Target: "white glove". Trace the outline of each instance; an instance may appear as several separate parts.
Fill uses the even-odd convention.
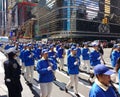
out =
[[[53,66],[54,65],[50,62],[49,61],[49,66]]]
[[[52,70],[52,67],[50,65],[47,69],[48,71]]]
[[[96,58],[99,60],[102,58],[100,57]]]
[[[90,52],[87,52],[87,54],[90,54]]]
[[[6,82],[11,82],[11,80],[10,79],[6,79]]]
[[[78,61],[76,61],[75,60],[74,65],[78,65]]]
[[[34,53],[31,53],[31,56],[34,56]]]
[[[29,58],[33,57],[31,56],[33,55],[29,55]]]

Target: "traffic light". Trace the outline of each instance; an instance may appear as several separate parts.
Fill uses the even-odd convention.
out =
[[[108,18],[106,17],[102,19],[102,23],[104,24],[108,24]]]

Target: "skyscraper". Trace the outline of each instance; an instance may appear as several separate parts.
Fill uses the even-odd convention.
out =
[[[110,1],[111,3],[111,15],[113,13],[118,16],[120,16],[120,0],[112,0]]]

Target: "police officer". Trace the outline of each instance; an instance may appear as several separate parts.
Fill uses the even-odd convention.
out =
[[[4,63],[5,77],[5,83],[8,89],[8,93],[9,97],[22,97],[21,94],[22,90],[22,86],[20,80],[21,69],[19,64],[18,63],[15,58],[16,58],[16,52],[11,50],[14,50],[12,49],[8,50],[7,54],[8,56],[8,61],[7,59]]]

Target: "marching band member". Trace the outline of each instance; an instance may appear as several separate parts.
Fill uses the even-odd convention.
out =
[[[30,85],[32,85],[33,81],[34,65],[35,65],[35,56],[33,48],[32,50],[32,46],[30,43],[27,49],[24,53],[24,59],[26,70],[25,79],[27,80],[27,84]]]
[[[86,69],[88,74],[89,72],[90,74],[90,61],[89,54],[90,56],[90,51],[88,47],[87,43],[84,43],[84,46],[81,51],[83,61],[84,65],[83,64],[83,69],[86,68],[88,69]]]
[[[47,49],[43,49],[42,52],[42,58],[38,61],[37,65],[37,69],[36,67],[38,74],[39,72],[39,80],[41,91],[41,96],[39,97],[50,97],[52,90],[52,83],[54,80],[54,72],[57,68],[57,66],[54,60],[48,59],[48,50]]]
[[[63,70],[64,62],[64,58],[66,53],[65,52],[64,46],[61,44],[59,49],[58,50],[57,54],[59,59],[59,70]]]
[[[111,69],[110,71],[109,68],[104,65],[106,64],[99,64],[95,66],[94,69],[94,74],[96,77],[95,81],[91,89],[90,88],[89,97],[120,97],[118,96],[117,96],[115,90],[114,89],[110,84],[111,81],[110,76],[111,75],[114,73]]]
[[[74,91],[75,89],[75,94],[77,97],[81,97],[80,96],[78,93],[78,80],[79,68],[80,62],[80,58],[76,56],[77,49],[73,46],[71,48],[71,53],[68,57],[67,59],[68,71],[69,76],[70,74],[70,79],[65,88],[65,91],[68,92],[68,89],[72,86],[73,82],[75,84]]]

